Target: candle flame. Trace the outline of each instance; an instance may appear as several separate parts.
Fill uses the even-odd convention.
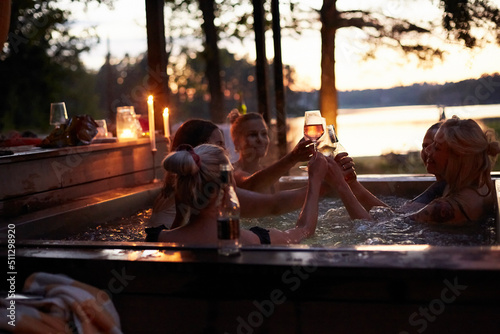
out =
[[[135,138],[135,134],[131,131],[133,130],[128,129],[124,129],[119,135],[119,138],[125,139],[126,138]]]
[[[168,108],[165,108],[163,112],[164,117],[165,116],[168,116],[169,112]]]
[[[151,103],[153,102],[153,95],[149,95],[148,98],[148,102]]]

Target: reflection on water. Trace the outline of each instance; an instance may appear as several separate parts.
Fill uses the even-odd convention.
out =
[[[412,222],[403,215],[394,213],[386,208],[375,208],[371,212],[376,221],[350,220],[348,215],[340,200],[333,198],[325,198],[320,202],[318,223],[315,235],[311,238],[304,241],[303,244],[311,245],[334,246],[373,245],[413,245],[424,244],[445,246],[474,245],[494,245],[496,238],[495,221],[491,219],[475,227],[453,228],[439,227]],[[152,209],[146,209],[128,217],[113,220],[95,227],[89,228],[80,234],[69,236],[64,240],[117,241],[145,241],[144,229],[150,218]],[[241,219],[241,227],[247,229],[256,225],[269,228],[273,227],[282,230],[293,228],[299,215],[299,210],[279,216],[269,217],[263,219]],[[382,197],[382,199],[392,207],[396,208],[402,205],[406,199],[392,197]]]
[[[405,106],[358,109],[340,109],[337,121],[337,130],[339,139],[351,156],[377,156],[391,152],[404,154],[410,151],[420,151],[422,140],[427,128],[439,120],[440,110],[437,106],[430,106]],[[500,117],[500,104],[490,105],[462,106],[446,107],[445,111],[447,118],[456,115],[462,118],[471,118],[477,120],[485,118],[495,118]],[[298,118],[288,119],[290,130],[288,140],[292,143],[297,143],[302,136],[303,128],[303,116]]]
[[[132,242],[137,241],[144,241],[146,237],[144,230],[148,223],[152,213],[152,208],[147,208],[149,209],[142,210],[129,217],[118,218],[93,227],[89,227],[84,231],[78,234],[69,236],[62,240],[76,240],[99,241],[128,241]]]

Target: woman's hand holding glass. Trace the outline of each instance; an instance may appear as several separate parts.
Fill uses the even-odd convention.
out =
[[[293,149],[290,153],[290,155],[294,161],[295,162],[301,162],[308,161],[312,156],[315,152],[313,146],[313,142],[310,140],[303,138],[302,138]]]

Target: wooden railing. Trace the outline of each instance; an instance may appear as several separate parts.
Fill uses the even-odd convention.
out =
[[[163,179],[163,171],[160,163],[168,151],[167,139],[159,137],[157,141],[157,152],[153,156],[149,140],[145,138],[126,142],[94,144],[86,146],[67,147],[56,149],[44,149],[34,147],[26,151],[7,156],[0,157],[0,174],[2,178],[2,185],[0,189],[0,218],[12,217],[63,204],[83,197],[94,196],[112,189],[134,187],[152,182],[154,178]]]

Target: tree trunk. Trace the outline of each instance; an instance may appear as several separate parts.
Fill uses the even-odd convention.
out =
[[[0,1],[0,45],[4,46],[3,45],[7,40],[9,29],[10,24],[11,8],[11,1],[9,0],[2,0],[4,1]]]
[[[338,14],[336,7],[336,0],[323,0],[323,5],[321,9],[320,16],[322,24],[321,33],[322,42],[321,57],[321,72],[320,105],[320,110],[322,114],[326,119],[326,124],[333,124],[337,128],[336,120],[338,109],[338,101],[337,92],[335,84],[335,57],[334,53],[335,47],[335,42],[336,26]]]
[[[270,121],[268,102],[268,92],[267,63],[265,43],[264,10],[264,0],[253,0],[254,16],[254,27],[256,47],[256,78],[258,97],[258,110],[262,115],[268,125]]]
[[[210,113],[212,121],[219,124],[224,122],[226,114],[224,108],[224,99],[222,91],[222,83],[220,73],[220,64],[217,31],[214,22],[215,17],[214,12],[215,5],[214,0],[200,0],[199,2],[200,8],[203,14],[203,22],[202,26],[205,36],[205,51],[204,51],[206,62],[206,74],[211,98],[210,103]]]
[[[166,45],[164,19],[164,0],[146,0],[147,39],[148,49],[148,73],[149,75],[148,88],[150,92],[154,97],[154,113],[155,129],[163,130],[163,109],[169,106],[169,93],[167,69],[168,62],[166,50]],[[146,99],[143,103],[146,104]]]
[[[274,60],[274,71],[275,93],[276,116],[277,124],[277,133],[279,152],[279,157],[281,158],[287,154],[287,148],[286,131],[287,133],[285,102],[283,78],[283,68],[281,48],[281,30],[280,23],[279,0],[272,0],[273,33],[274,47],[274,51],[275,55]]]

